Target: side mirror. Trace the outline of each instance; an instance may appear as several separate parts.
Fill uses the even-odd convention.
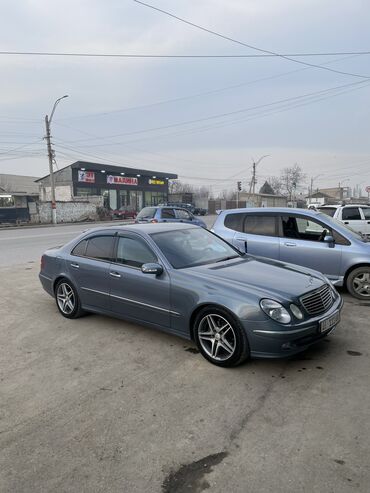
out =
[[[335,244],[335,242],[334,237],[330,235],[326,235],[324,238],[324,242],[327,243],[330,248],[334,248]]]
[[[141,270],[144,274],[153,274],[157,276],[161,275],[163,272],[163,268],[160,264],[156,263],[146,263],[142,265]]]

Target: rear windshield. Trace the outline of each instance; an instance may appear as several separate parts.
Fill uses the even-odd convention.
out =
[[[139,213],[137,217],[139,219],[149,218],[153,218],[156,212],[156,208],[152,207],[144,207]]]
[[[336,209],[337,208],[324,207],[320,208],[319,206],[318,211],[329,216],[333,217],[335,213]]]

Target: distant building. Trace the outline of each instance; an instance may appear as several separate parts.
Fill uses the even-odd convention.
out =
[[[321,191],[317,191],[311,195],[306,196],[306,204],[307,206],[312,205],[322,205],[335,201],[331,196]]]
[[[114,210],[122,207],[129,208],[139,211],[145,206],[157,205],[168,200],[168,180],[178,178],[175,174],[105,164],[82,161],[78,161],[54,173],[56,196],[56,202],[69,202],[83,198],[88,199],[93,196],[102,197],[104,206],[107,210]],[[37,180],[41,188],[40,200],[45,201],[51,201],[50,174]]]
[[[265,182],[261,188],[260,187],[259,193],[262,194],[275,195],[275,193],[273,189],[270,184],[266,181]]]
[[[33,215],[37,213],[37,208],[36,203],[39,197],[39,186],[35,181],[38,177],[7,174],[0,174],[0,223],[6,223],[29,222],[32,218]]]

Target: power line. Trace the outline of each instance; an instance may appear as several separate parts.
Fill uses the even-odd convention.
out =
[[[222,34],[187,20],[169,12],[144,2],[140,0],[133,0],[134,2],[159,12],[175,19],[186,24],[218,37],[237,44],[254,50],[266,54],[279,57],[292,62],[308,66],[310,67],[337,73],[343,75],[347,75],[360,78],[369,79],[370,76],[365,76],[360,74],[356,74],[337,70],[327,67],[306,62],[292,58],[288,55],[280,54],[273,51],[260,48],[246,43]]]
[[[144,58],[187,59],[201,59],[208,58],[212,59],[235,58],[275,58],[302,57],[333,56],[352,55],[357,56],[370,55],[370,51],[355,51],[333,52],[319,52],[293,53],[279,54],[271,52],[267,52],[262,54],[174,54],[133,54],[111,53],[97,53],[75,52],[39,52],[17,51],[0,51],[0,55],[7,56],[36,56],[67,57],[103,58]],[[357,77],[366,77],[358,75],[344,73],[347,75],[354,75]],[[311,66],[322,68],[324,67],[313,65]]]
[[[312,67],[306,67],[298,69],[256,79],[211,90],[180,97],[165,100],[161,101],[114,110],[95,113],[92,113],[85,115],[61,118],[59,121],[80,119],[93,117],[104,116],[120,113],[154,107],[165,104],[168,104],[211,95],[255,84],[260,82],[264,82],[276,79],[308,70]],[[351,58],[357,55],[350,55],[341,58],[330,60],[322,65],[328,65]]]
[[[100,137],[99,140],[103,139],[110,138],[127,136],[150,132],[183,126],[226,117],[251,111],[270,107],[285,103],[291,102],[320,95],[324,95],[327,93],[334,92],[343,89],[352,87],[363,86],[369,82],[367,81],[360,81],[334,87],[297,96],[286,98],[263,104],[223,113],[186,121],[174,123],[167,125],[129,132]],[[91,140],[96,140],[97,137],[89,139],[81,139],[70,143],[85,142]],[[97,144],[93,147],[100,146],[100,144]]]

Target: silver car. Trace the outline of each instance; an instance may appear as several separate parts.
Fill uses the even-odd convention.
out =
[[[355,297],[362,300],[370,300],[370,242],[362,235],[356,232],[346,225],[327,215],[311,210],[284,208],[248,208],[221,211],[214,224],[212,230],[223,238],[242,251],[255,255],[288,262],[319,271],[325,275],[336,286],[346,286],[349,292]]]
[[[60,313],[66,318],[76,318],[87,312],[96,312],[148,325],[195,341],[202,355],[211,362],[220,366],[236,366],[250,357],[279,357],[296,353],[328,335],[339,322],[342,305],[341,297],[322,274],[292,265],[242,254],[223,240],[205,229],[186,224],[148,224],[93,229],[83,234],[63,247],[47,251],[42,257],[40,279],[45,290],[54,297]]]

